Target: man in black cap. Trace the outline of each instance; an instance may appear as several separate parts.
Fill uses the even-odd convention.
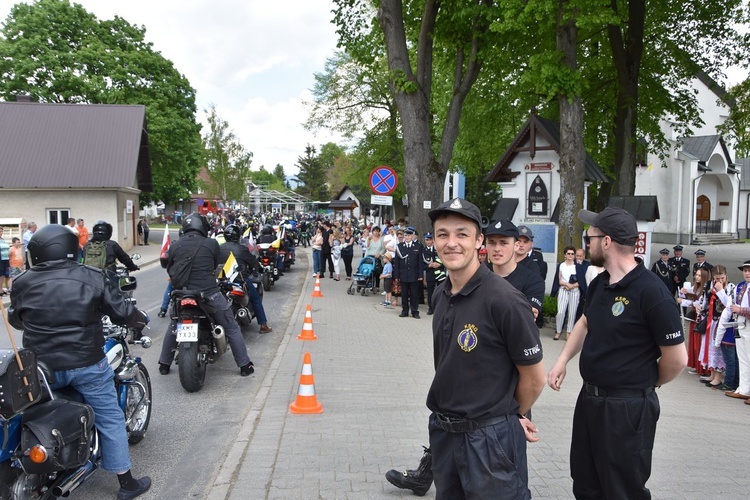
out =
[[[652,266],[651,271],[656,274],[665,285],[672,295],[674,295],[676,286],[674,279],[675,273],[669,262],[669,250],[666,248],[660,250],[660,260],[657,260]]]
[[[427,304],[428,308],[427,315],[433,315],[432,298],[436,285],[445,280],[446,276],[445,268],[442,264],[434,246],[433,234],[429,232],[424,235],[425,242],[423,248],[422,256],[425,266],[425,281],[427,292]]]
[[[422,280],[425,268],[422,256],[422,245],[415,238],[416,230],[410,226],[404,232],[404,241],[400,243],[396,247],[395,256],[393,260],[393,279],[399,279],[401,284],[402,312],[399,317],[408,317],[411,308],[411,315],[418,320],[420,317],[418,309],[419,301],[419,282]]]
[[[521,265],[528,266],[533,269],[532,262],[536,265],[542,280],[546,282],[546,278],[548,266],[544,259],[542,252],[538,249],[533,247],[534,236],[532,230],[527,226],[521,225],[517,228],[519,233],[516,250],[516,261]]]
[[[674,257],[670,258],[668,262],[674,273],[673,280],[675,284],[674,290],[679,290],[688,279],[691,274],[690,261],[687,259],[682,257],[683,248],[680,244],[673,247],[674,253]]]
[[[433,298],[434,317],[433,324],[435,374],[427,399],[427,406],[432,412],[429,421],[430,446],[432,451],[432,469],[438,498],[530,498],[525,440],[536,441],[536,427],[526,416],[545,385],[541,343],[527,299],[507,282],[479,263],[477,252],[483,241],[480,212],[476,206],[459,197],[442,204],[429,213],[438,254],[450,274],[436,289]],[[427,489],[413,489],[419,495]]]
[[[563,350],[548,376],[548,386],[558,391],[565,378],[567,363],[580,352],[579,367],[584,383],[577,400],[574,416],[570,456],[573,493],[576,498],[612,498],[645,499],[651,496],[646,484],[651,472],[651,456],[660,409],[655,389],[677,377],[686,366],[687,356],[678,305],[663,283],[633,258],[638,233],[635,218],[623,209],[608,206],[599,214],[585,210],[578,212],[579,219],[590,226],[584,239],[590,250],[592,264],[606,269],[590,283],[583,315],[576,324]]]
[[[693,276],[697,270],[702,268],[707,270],[710,276],[713,268],[713,265],[707,262],[705,259],[706,252],[700,248],[694,252],[694,254],[696,257],[696,262],[693,266]]]

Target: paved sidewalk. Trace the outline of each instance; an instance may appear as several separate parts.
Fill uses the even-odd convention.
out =
[[[348,282],[321,278],[322,298],[310,298],[315,280],[308,277],[278,354],[262,380],[262,387],[224,463],[219,465],[214,484],[208,487],[207,499],[377,499],[412,498],[411,491],[394,488],[383,478],[387,469],[415,468],[428,441],[425,399],[432,376],[431,316],[422,307],[422,319],[398,318],[400,308],[386,309],[379,305],[383,296],[347,295]],[[685,373],[676,381],[658,390],[663,407],[655,445],[653,473],[649,485],[656,499],[745,498],[750,490],[750,480],[742,467],[748,458],[750,406],[699,384],[696,377]],[[546,388],[534,408],[534,419],[540,429],[541,442],[528,445],[530,486],[534,498],[572,498],[568,461],[573,407],[581,383],[576,360],[570,362],[568,376],[560,394]],[[295,400],[304,352],[311,352],[317,399],[325,411],[319,415],[293,415],[287,405]],[[542,329],[546,369],[550,369],[565,341],[553,342],[551,329]],[[296,339],[302,328],[305,306],[312,303],[314,328],[318,341],[301,341]],[[434,498],[434,487],[425,497]]]

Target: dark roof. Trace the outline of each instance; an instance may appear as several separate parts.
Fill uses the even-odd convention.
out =
[[[660,217],[657,196],[611,196],[609,202],[609,206],[622,208],[632,214],[637,220],[644,221],[657,221]]]
[[[1,102],[0,107],[0,188],[117,188],[130,187],[152,192],[152,186],[145,107],[141,105],[82,105],[14,102]]]
[[[506,151],[485,178],[485,181],[494,182],[511,181],[517,174],[510,171],[509,166],[514,157],[521,152],[516,150],[531,140],[532,135],[539,134],[545,137],[555,151],[559,154],[560,150],[560,137],[559,124],[554,121],[532,114]],[[594,182],[605,182],[609,180],[590,156],[586,153],[585,179]],[[536,148],[540,150],[544,148]]]
[[[491,221],[504,220],[512,220],[519,202],[519,198],[509,198],[501,197],[498,201],[492,214]]]
[[[736,100],[730,96],[724,87],[713,79],[703,70],[698,70],[695,76],[703,83],[724,103],[731,108],[736,108],[737,104]]]
[[[682,150],[697,158],[699,163],[697,168],[701,171],[713,171],[707,164],[717,145],[719,144],[726,159],[728,164],[728,169],[730,173],[738,173],[738,170],[732,160],[725,142],[721,135],[708,135],[704,136],[694,136],[681,138]]]
[[[329,203],[328,208],[333,209],[352,209],[357,207],[358,205],[356,201],[351,199],[344,200],[333,200]]]

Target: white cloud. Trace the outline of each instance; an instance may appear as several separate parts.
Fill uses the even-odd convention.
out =
[[[325,59],[333,54],[336,43],[335,27],[330,23],[333,0],[145,0],[73,0],[103,20],[119,15],[130,23],[145,26],[147,39],[186,76],[197,92],[198,119],[205,120],[203,110],[215,103],[220,117],[228,122],[246,148],[254,153],[253,166],[265,165],[268,170],[281,163],[289,175],[297,173],[293,165],[307,143],[318,145],[334,138],[323,134],[317,137],[300,126],[307,116],[302,104],[303,99],[309,100],[309,90],[314,82],[313,73],[322,71]],[[16,0],[0,0],[0,19],[5,19]]]

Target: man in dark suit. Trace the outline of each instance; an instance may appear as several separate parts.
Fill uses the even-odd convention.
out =
[[[682,257],[683,248],[680,244],[673,247],[674,252],[674,256],[669,259],[668,262],[674,273],[673,280],[675,284],[675,289],[679,290],[691,274],[690,261],[687,259]]]
[[[676,287],[676,284],[674,280],[675,272],[669,262],[669,250],[665,248],[659,251],[661,258],[654,263],[651,269],[667,287],[671,294],[674,295]]]
[[[402,312],[399,317],[407,317],[411,308],[411,314],[414,318],[419,319],[418,305],[419,283],[422,279],[425,267],[423,257],[423,247],[418,241],[414,241],[416,232],[414,228],[410,226],[404,231],[404,241],[398,244],[396,248],[396,254],[393,261],[393,277],[400,280],[402,293]]]
[[[694,252],[697,262],[693,266],[693,276],[698,269],[706,269],[710,275],[713,268],[713,265],[707,262],[705,259],[706,251],[699,249]]]
[[[445,268],[439,258],[433,242],[433,235],[429,232],[424,235],[425,242],[422,254],[425,267],[425,280],[427,292],[427,302],[428,308],[427,315],[433,315],[432,302],[432,296],[436,285],[445,280],[446,276]]]

